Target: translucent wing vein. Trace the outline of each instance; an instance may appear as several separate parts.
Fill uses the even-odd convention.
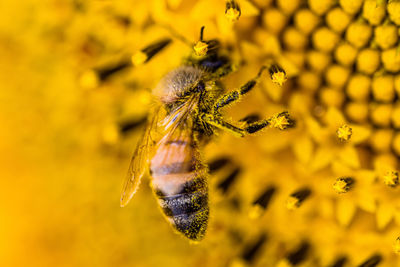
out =
[[[136,192],[138,188],[142,178],[148,170],[149,152],[151,148],[153,142],[151,138],[151,131],[155,124],[156,116],[154,116],[149,122],[145,131],[141,139],[138,144],[131,160],[126,178],[123,187],[121,195],[120,203],[121,207],[126,206],[130,200]]]

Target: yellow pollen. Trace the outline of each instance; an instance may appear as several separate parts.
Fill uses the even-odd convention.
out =
[[[345,124],[338,128],[338,129],[336,133],[340,141],[346,141],[350,140],[352,133],[352,128],[351,128],[347,125]]]
[[[240,11],[238,9],[230,8],[227,11],[226,9],[225,16],[229,21],[234,22],[238,20],[240,16]]]
[[[141,52],[143,51],[139,51],[137,52],[133,55],[131,59],[134,66],[138,66],[146,62],[148,58],[146,54],[147,53]]]
[[[393,246],[394,251],[395,253],[400,255],[400,237],[397,237],[397,238],[394,245]]]
[[[193,48],[194,48],[195,54],[197,56],[201,57],[206,55],[208,51],[208,44],[204,42],[200,41],[198,41]]]
[[[300,205],[299,199],[293,196],[289,196],[289,197],[286,202],[286,208],[290,210],[294,210],[298,208]]]
[[[386,185],[392,187],[396,187],[399,183],[399,175],[397,171],[389,171],[383,176],[383,180]]]
[[[337,179],[333,186],[334,190],[338,193],[344,193],[348,192],[350,188],[348,183],[345,179],[341,178],[340,178],[338,179]]]
[[[256,204],[257,205],[253,205],[250,209],[248,213],[249,218],[252,219],[256,219],[260,218],[263,212],[263,208],[260,205]]]
[[[242,259],[240,258],[235,258],[229,265],[229,267],[245,267],[249,265]]]
[[[287,77],[286,73],[282,72],[276,72],[271,75],[271,78],[272,82],[281,86],[283,85],[283,83],[287,81]]]
[[[287,117],[280,114],[278,114],[271,118],[270,124],[272,128],[273,127],[282,130],[286,129],[290,124],[290,123]]]
[[[87,89],[93,89],[99,86],[99,78],[97,74],[94,70],[86,70],[81,76],[79,80],[80,85],[84,88]]]

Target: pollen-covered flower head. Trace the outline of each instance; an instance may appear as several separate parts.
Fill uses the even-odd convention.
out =
[[[5,129],[13,129],[2,136],[0,143],[7,153],[3,153],[5,181],[17,181],[12,190],[3,194],[6,200],[13,199],[13,206],[5,206],[4,237],[10,244],[4,245],[7,266],[27,265],[104,266],[347,266],[397,266],[400,249],[399,159],[400,155],[400,2],[396,0],[217,0],[82,1],[78,0],[48,0],[43,3],[21,0],[10,4],[10,14],[2,15],[0,46],[0,55],[6,60],[0,78],[8,89],[0,93],[6,99],[0,108]],[[221,55],[232,60],[233,73],[218,81],[226,91],[236,90],[254,78],[258,85],[236,105],[227,107],[223,114],[237,127],[246,127],[263,118],[271,118],[267,127],[253,136],[240,138],[221,132],[201,152],[209,171],[210,220],[205,239],[195,245],[176,235],[163,219],[148,183],[144,182],[129,207],[119,210],[118,203],[120,184],[125,174],[133,148],[143,135],[145,125],[157,96],[167,103],[175,101],[176,91],[193,87],[204,73],[186,65],[185,58],[192,57],[200,61],[217,47],[208,40],[217,40]],[[178,83],[170,79],[175,68],[186,68],[184,83]],[[263,65],[269,70],[258,77],[258,72]],[[29,111],[29,120],[17,114]],[[21,101],[21,105],[11,106],[14,99]],[[203,38],[198,34],[204,25]]]

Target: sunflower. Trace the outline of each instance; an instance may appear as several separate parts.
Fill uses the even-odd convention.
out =
[[[400,247],[399,163],[400,151],[400,0],[217,0],[84,1],[80,0],[22,0],[8,3],[0,22],[0,80],[6,90],[0,90],[0,116],[5,132],[0,134],[3,165],[0,172],[5,182],[2,204],[13,200],[13,205],[2,205],[4,224],[1,231],[8,243],[1,244],[3,266],[111,266],[378,266],[397,266]],[[139,140],[154,102],[152,90],[166,73],[184,63],[183,59],[195,51],[200,57],[209,47],[200,39],[200,30],[204,26],[204,40],[218,39],[236,64],[237,70],[222,80],[226,89],[233,90],[253,78],[261,66],[276,66],[243,101],[226,111],[233,121],[254,117],[267,117],[286,109],[296,121],[295,128],[285,131],[270,128],[242,139],[221,132],[204,150],[204,158],[210,169],[210,198],[211,216],[206,239],[195,245],[176,235],[163,219],[148,185],[144,183],[128,208],[119,209],[119,191],[133,149]],[[159,44],[159,53],[150,55],[142,52],[152,44]],[[288,122],[275,118],[275,128],[283,127]]]

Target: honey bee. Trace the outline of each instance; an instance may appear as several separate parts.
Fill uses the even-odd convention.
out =
[[[221,113],[222,108],[237,101],[244,95],[253,89],[265,69],[270,69],[277,73],[277,67],[262,67],[256,77],[252,79],[238,89],[224,94],[224,89],[219,80],[234,70],[231,60],[220,52],[220,45],[217,39],[203,41],[203,33],[204,27],[201,28],[200,41],[195,45],[192,54],[185,60],[185,64],[170,72],[159,82],[153,93],[160,103],[149,120],[146,130],[133,155],[121,195],[121,206],[126,206],[135,193],[143,176],[150,174],[152,187],[162,211],[172,226],[190,240],[199,241],[204,237],[209,219],[208,188],[208,166],[203,162],[200,151],[205,144],[210,141],[218,130],[225,130],[240,137],[254,133],[268,126],[272,126],[282,130],[292,126],[293,122],[287,112],[282,112],[270,118],[247,123],[242,127],[236,126],[225,120]]]

